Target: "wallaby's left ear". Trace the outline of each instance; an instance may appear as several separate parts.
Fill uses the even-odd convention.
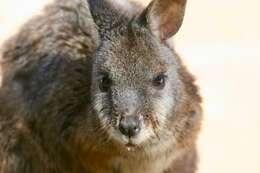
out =
[[[179,29],[182,23],[184,15],[186,3],[186,0],[153,0],[143,12],[137,19],[140,24],[144,25],[158,38],[163,41],[169,38],[175,34]]]

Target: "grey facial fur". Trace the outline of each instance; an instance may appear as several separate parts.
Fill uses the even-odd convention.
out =
[[[180,80],[177,73],[179,67],[174,54],[169,48],[162,44],[146,29],[133,22],[125,27],[113,28],[113,32],[106,36],[109,38],[104,40],[94,56],[94,62],[92,80],[93,88],[92,92],[94,105],[96,112],[101,112],[99,117],[114,128],[111,135],[119,138],[120,134],[118,132],[118,122],[121,116],[138,116],[144,121],[140,136],[144,136],[137,141],[143,142],[152,136],[156,135],[155,128],[163,127],[168,116],[174,116],[172,112],[178,104],[174,101],[179,99],[180,95]],[[152,82],[154,78],[162,73],[166,76],[164,88],[160,89],[154,87]],[[100,81],[105,75],[110,79],[112,83],[109,91],[105,92],[100,91],[99,87]],[[114,33],[121,33],[118,35]]]

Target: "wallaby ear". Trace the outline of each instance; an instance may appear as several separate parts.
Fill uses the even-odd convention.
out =
[[[140,24],[144,25],[158,38],[163,41],[169,38],[175,34],[179,29],[182,23],[184,15],[186,3],[186,0],[153,0],[137,19]]]

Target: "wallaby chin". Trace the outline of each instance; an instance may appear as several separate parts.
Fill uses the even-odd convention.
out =
[[[145,8],[140,7],[125,0],[57,0],[44,9],[44,13],[32,19],[21,29],[19,33],[5,43],[3,48],[2,61],[3,80],[0,92],[0,168],[3,173],[41,173],[45,172],[52,173],[60,172],[67,173],[113,173],[117,172],[128,173],[195,173],[197,164],[196,143],[202,117],[202,113],[200,105],[201,99],[193,77],[187,70],[173,48],[168,45],[167,40],[176,34],[182,23],[186,4],[186,0],[154,0]]]

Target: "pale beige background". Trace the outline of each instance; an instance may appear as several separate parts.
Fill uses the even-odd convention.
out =
[[[180,31],[176,36],[175,41],[177,50],[181,54],[190,70],[195,74],[198,80],[204,100],[203,106],[205,111],[205,115],[203,129],[199,139],[200,161],[198,173],[260,173],[260,83],[260,0],[188,0],[187,12],[183,26]],[[0,0],[0,43],[18,28],[18,26],[32,14],[38,11],[48,0]]]

